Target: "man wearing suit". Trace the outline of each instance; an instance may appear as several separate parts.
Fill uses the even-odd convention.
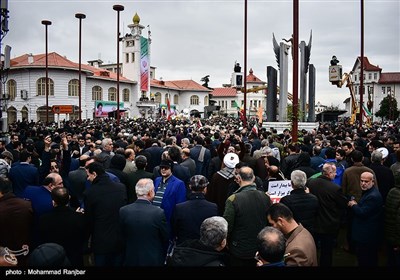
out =
[[[20,155],[20,161],[12,166],[9,172],[9,177],[12,182],[14,194],[18,197],[23,197],[22,195],[25,189],[28,185],[32,185],[36,186],[39,185],[39,172],[37,168],[33,165],[31,163],[32,158],[30,153],[26,150],[23,150]]]
[[[153,139],[151,142],[151,147],[150,147],[144,150],[147,152],[151,155],[151,162],[148,162],[149,167],[145,170],[152,170],[148,172],[152,172],[154,168],[155,167],[159,165],[161,161],[161,154],[162,154],[164,150],[163,148],[159,146],[158,141],[157,139]]]
[[[210,150],[204,147],[203,148],[204,141],[202,137],[198,136],[196,136],[194,140],[195,145],[194,147],[190,149],[190,157],[195,161],[196,165],[196,170],[195,174],[198,175],[202,175],[208,178],[208,167],[211,160],[211,154]]]
[[[166,249],[168,244],[169,234],[166,218],[164,212],[161,208],[152,205],[155,195],[154,185],[152,180],[148,178],[144,178],[139,180],[135,187],[137,198],[135,202],[121,208],[119,212],[119,221],[121,230],[125,244],[125,257],[124,266],[163,266],[166,256]]]
[[[82,206],[83,200],[83,194],[85,190],[86,180],[87,182],[87,176],[85,166],[86,161],[89,159],[89,155],[81,155],[79,158],[79,168],[75,170],[69,172],[68,177],[70,184],[70,188],[71,192],[75,195],[81,204]]]
[[[121,266],[123,257],[123,243],[118,220],[120,208],[127,204],[127,194],[125,185],[119,183],[113,182],[105,171],[104,166],[98,162],[92,162],[86,166],[88,178],[92,184],[90,188],[85,191],[84,195],[85,211],[85,215],[89,224],[89,228],[91,235],[91,247],[93,251],[96,266]]]
[[[39,222],[40,235],[41,239],[41,244],[46,243],[56,243],[60,245],[65,249],[67,257],[73,266],[83,267],[83,250],[85,241],[87,237],[86,225],[84,215],[81,213],[76,211],[68,206],[70,199],[69,193],[67,189],[63,187],[59,187],[52,190],[51,194],[53,205],[53,210],[41,216]]]
[[[179,164],[188,168],[190,173],[190,175],[191,177],[195,175],[196,168],[196,164],[194,160],[191,158],[190,157],[190,149],[188,148],[183,148],[182,151],[181,155],[182,157],[182,162]]]

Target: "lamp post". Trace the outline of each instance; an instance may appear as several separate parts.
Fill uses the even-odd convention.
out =
[[[81,13],[77,13],[76,12],[75,17],[79,19],[79,75],[79,99],[79,119],[80,123],[82,119],[81,116],[82,112],[81,107],[81,100],[82,96],[81,83],[81,51],[82,25],[82,19],[86,19],[86,15]]]
[[[122,11],[124,10],[124,6],[120,5],[113,5],[113,10],[117,11],[117,117],[116,115],[117,121],[117,125],[119,125],[120,119],[119,99],[119,78],[120,74],[119,63],[119,49],[120,33],[119,29],[120,15],[120,11]]]
[[[45,85],[46,91],[45,89],[46,95],[46,124],[50,123],[49,122],[49,114],[48,105],[49,107],[48,100],[49,90],[48,71],[48,26],[52,24],[52,22],[48,20],[42,20],[41,24],[45,25],[45,55],[46,55],[45,59],[46,79],[46,87]]]

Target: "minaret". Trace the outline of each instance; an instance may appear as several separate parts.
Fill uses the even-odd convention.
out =
[[[144,26],[139,24],[140,22],[140,18],[136,12],[133,18],[133,23],[128,25],[130,32],[125,35],[122,40],[122,62],[123,76],[137,83],[137,86],[134,87],[134,92],[131,93],[131,101],[134,105],[138,101],[141,96],[140,85],[140,73],[141,47],[140,40]]]

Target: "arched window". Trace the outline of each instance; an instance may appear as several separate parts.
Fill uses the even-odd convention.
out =
[[[190,105],[199,105],[199,97],[196,95],[192,95],[190,98]]]
[[[204,97],[204,106],[208,106],[209,104],[209,99],[208,95]]]
[[[75,79],[73,79],[69,81],[68,86],[68,96],[79,96],[79,80]]]
[[[160,92],[156,92],[154,96],[155,100],[155,102],[160,103],[161,103],[161,99],[162,97]]]
[[[99,86],[94,86],[92,89],[92,100],[102,100],[102,88]]]
[[[41,78],[37,80],[37,95],[40,96],[46,96],[46,78]],[[49,93],[48,95],[54,96],[54,83],[52,79],[48,78],[48,82]]]
[[[9,95],[10,99],[10,101],[14,101],[16,97],[16,81],[14,80],[9,80],[7,83],[7,91]]]
[[[176,106],[179,102],[179,95],[177,94],[174,95],[174,100],[173,101]]]
[[[111,87],[110,89],[109,87],[108,94],[108,100],[111,101],[116,101],[116,97],[117,91],[115,87]]]
[[[129,89],[123,89],[123,101],[125,102],[129,102],[130,100],[130,93]]]

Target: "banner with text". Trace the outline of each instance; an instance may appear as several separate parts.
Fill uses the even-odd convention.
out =
[[[293,190],[291,185],[291,181],[289,180],[281,180],[279,181],[270,181],[268,187],[268,192],[273,203],[277,203],[279,202],[281,198],[289,194]]]

